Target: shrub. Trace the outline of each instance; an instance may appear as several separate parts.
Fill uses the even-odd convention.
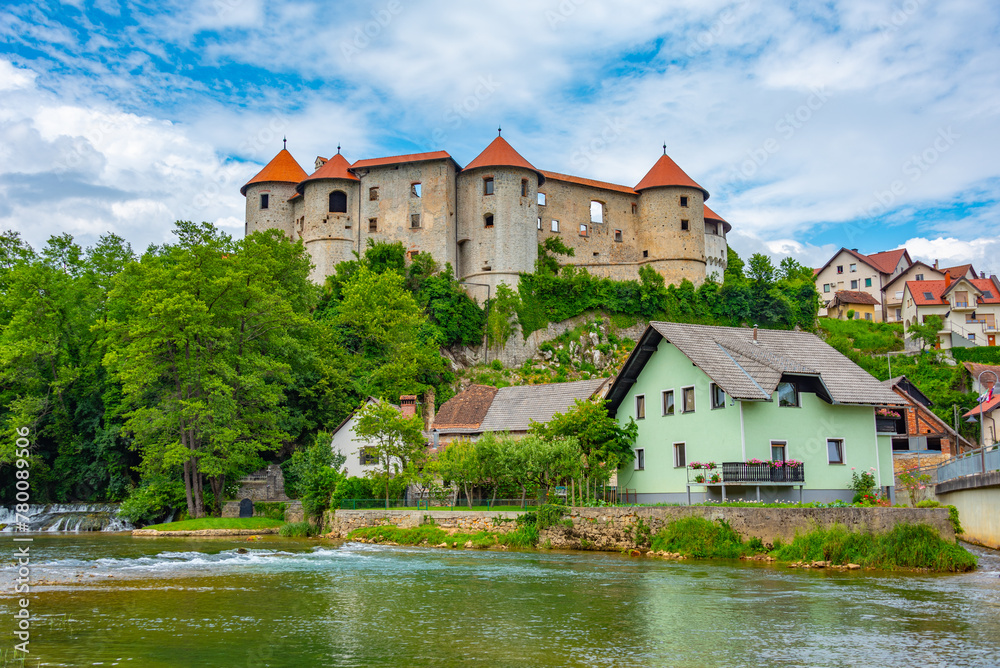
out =
[[[284,517],[287,504],[280,502],[254,502],[253,505],[255,515],[277,520],[284,521]]]
[[[313,536],[318,533],[316,528],[310,522],[304,521],[303,522],[287,523],[280,527],[279,531],[279,535],[283,537],[296,538],[301,538]]]
[[[652,550],[674,552],[699,558],[726,558],[735,559],[748,553],[749,548],[743,544],[740,535],[724,520],[715,522],[699,517],[687,517],[668,523],[653,539],[651,545]]]
[[[186,498],[184,484],[179,480],[173,480],[163,477],[156,477],[146,480],[143,485],[133,490],[120,506],[118,515],[137,525],[147,524],[163,518],[176,508],[186,507]]]

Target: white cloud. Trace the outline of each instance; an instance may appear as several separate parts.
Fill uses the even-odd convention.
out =
[[[8,61],[0,59],[0,91],[7,91],[27,88],[31,87],[38,74],[30,69],[17,67]]]

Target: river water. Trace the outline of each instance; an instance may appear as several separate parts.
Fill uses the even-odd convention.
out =
[[[165,666],[712,666],[992,666],[1000,664],[1000,557],[979,549],[981,570],[971,574],[939,575],[804,571],[753,563],[684,561],[672,562],[607,553],[466,551],[268,538],[257,542],[233,539],[140,538],[124,534],[35,534],[31,546],[31,665],[160,667]],[[13,646],[13,557],[16,544],[7,538],[0,572],[1,652]]]

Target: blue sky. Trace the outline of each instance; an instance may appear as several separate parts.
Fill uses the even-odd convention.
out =
[[[1000,146],[1000,7],[980,0],[848,0],[813,3],[687,0],[673,2],[573,0],[511,1],[491,4],[398,0],[280,3],[245,0],[139,3],[106,0],[4,2],[0,15],[0,228],[17,230],[36,247],[53,234],[69,232],[86,245],[112,230],[139,247],[168,240],[175,219],[209,220],[240,236],[244,204],[238,188],[281,148],[281,137],[307,172],[317,155],[329,156],[340,142],[348,160],[443,148],[465,165],[492,140],[499,124],[514,147],[539,168],[631,185],[639,181],[667,144],[668,154],[712,195],[708,203],[735,226],[729,243],[742,255],[762,251],[819,266],[841,245],[871,252],[906,245],[915,259],[973,262],[979,270],[1000,272],[1000,162],[995,157]]]

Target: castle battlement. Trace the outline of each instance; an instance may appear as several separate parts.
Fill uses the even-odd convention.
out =
[[[240,190],[246,197],[246,233],[273,228],[304,242],[315,266],[310,278],[319,284],[334,272],[336,264],[364,251],[369,239],[403,243],[409,257],[428,252],[440,264],[451,263],[457,278],[494,287],[503,282],[516,288],[519,273],[534,271],[539,244],[555,235],[576,254],[559,262],[585,268],[592,274],[621,280],[637,278],[641,266],[650,265],[673,285],[686,278],[699,285],[710,276],[721,283],[726,265],[729,224],[704,204],[709,194],[668,157],[665,152],[635,188],[537,169],[499,136],[475,159],[463,168],[445,151],[349,161],[339,153],[329,159],[317,157],[313,174],[307,174],[285,148]]]

